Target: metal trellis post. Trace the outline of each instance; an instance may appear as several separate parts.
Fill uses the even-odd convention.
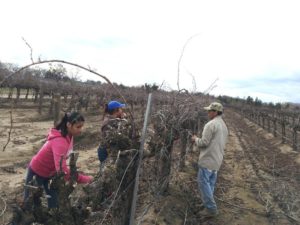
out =
[[[135,179],[135,183],[133,196],[131,208],[130,221],[130,225],[134,225],[135,219],[135,215],[136,207],[137,197],[139,182],[140,169],[143,156],[144,146],[146,136],[148,120],[150,112],[151,102],[152,97],[152,93],[150,93],[148,97],[147,107],[146,110],[143,127],[141,139],[141,142],[139,152],[139,157],[138,166]]]

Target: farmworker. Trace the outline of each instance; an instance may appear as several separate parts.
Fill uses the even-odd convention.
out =
[[[62,158],[62,169],[65,174],[65,180],[70,180],[70,170],[67,166],[66,162],[69,156],[73,151],[73,137],[80,134],[85,121],[83,116],[77,112],[73,112],[71,113],[66,113],[59,123],[55,127],[51,129],[48,135],[47,140],[41,148],[37,153],[32,159],[28,167],[25,183],[27,186],[33,179],[34,176],[38,185],[43,186],[46,193],[51,198],[47,198],[49,208],[58,208],[57,194],[57,190],[49,188],[49,183],[50,179],[56,175],[56,173],[60,171],[60,163]],[[78,174],[77,179],[77,183],[90,183],[93,177],[80,174]],[[29,190],[25,186],[24,198],[24,202],[25,206],[29,196]]]
[[[100,144],[98,148],[98,156],[100,163],[100,172],[104,168],[105,162],[109,155],[111,160],[114,164],[118,156],[119,150],[123,150],[127,149],[130,145],[129,132],[128,125],[128,121],[125,119],[126,115],[123,109],[126,105],[116,101],[111,101],[105,105],[105,113],[103,122],[101,128],[101,139]]]
[[[215,185],[217,178],[217,173],[221,165],[223,160],[224,150],[227,140],[228,136],[228,131],[227,127],[222,118],[223,110],[223,105],[217,102],[212,102],[209,106],[204,108],[208,113],[209,122],[206,123],[203,130],[202,137],[200,138],[195,135],[192,136],[192,141],[196,147],[200,150],[200,153],[198,161],[198,173],[197,178],[198,186],[202,200],[202,212],[203,216],[213,217],[218,214],[217,206],[213,196],[214,194]]]

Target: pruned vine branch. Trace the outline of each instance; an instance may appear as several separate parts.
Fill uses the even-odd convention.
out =
[[[10,112],[10,127],[8,133],[8,137],[7,141],[2,150],[4,152],[9,143],[10,143],[12,130],[13,128],[13,119],[12,115],[13,109],[13,103],[11,107],[9,114]]]
[[[0,216],[1,218],[4,214],[6,210],[7,205],[5,199],[4,198],[0,196],[0,198],[2,201],[4,205],[4,206],[1,213],[0,212]]]
[[[190,41],[194,38],[200,34],[198,33],[196,34],[195,34],[188,38],[183,47],[178,61],[177,72],[177,85],[179,91],[180,89],[180,85],[179,87],[180,81],[179,82],[180,73],[180,67],[181,63],[184,53],[186,47]]]
[[[34,63],[33,56],[33,50],[30,44],[26,41],[24,37],[22,37],[22,39],[28,47],[30,50],[30,58],[32,63]]]

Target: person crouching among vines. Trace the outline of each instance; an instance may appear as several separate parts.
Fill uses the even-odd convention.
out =
[[[77,112],[73,112],[71,113],[66,113],[56,127],[51,129],[48,135],[47,140],[38,152],[32,159],[28,167],[27,174],[25,182],[26,185],[30,184],[34,177],[38,185],[43,186],[46,193],[51,198],[47,198],[48,202],[48,208],[58,208],[57,190],[49,187],[49,181],[62,169],[65,174],[65,180],[70,180],[70,170],[67,166],[66,162],[70,154],[73,150],[73,137],[80,134],[85,121],[83,116]],[[85,184],[91,182],[93,178],[82,174],[77,174],[77,182]],[[24,206],[26,206],[26,203],[29,197],[29,190],[25,185],[24,198]]]
[[[101,139],[100,144],[98,148],[98,156],[100,163],[100,172],[103,168],[105,163],[108,155],[113,163],[115,163],[118,156],[119,151],[128,149],[131,145],[131,141],[129,137],[129,125],[127,120],[125,119],[126,115],[123,110],[126,105],[116,101],[111,101],[105,105],[105,111],[103,123],[101,127]]]

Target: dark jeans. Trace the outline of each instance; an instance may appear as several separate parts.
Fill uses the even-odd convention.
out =
[[[108,153],[106,148],[104,147],[99,146],[97,151],[98,153],[98,158],[100,162],[101,163],[102,163],[107,159]]]
[[[49,182],[50,178],[45,178],[38,175],[31,170],[30,165],[27,170],[27,176],[26,174],[25,184],[29,184],[33,179],[34,176],[37,183],[39,186],[43,186],[46,193],[49,197],[48,199],[47,197],[48,204],[48,208],[58,208],[57,193],[58,195],[57,190],[56,190],[49,188]],[[25,187],[24,196],[24,201],[25,205],[28,200],[29,196],[29,192],[28,188]]]

